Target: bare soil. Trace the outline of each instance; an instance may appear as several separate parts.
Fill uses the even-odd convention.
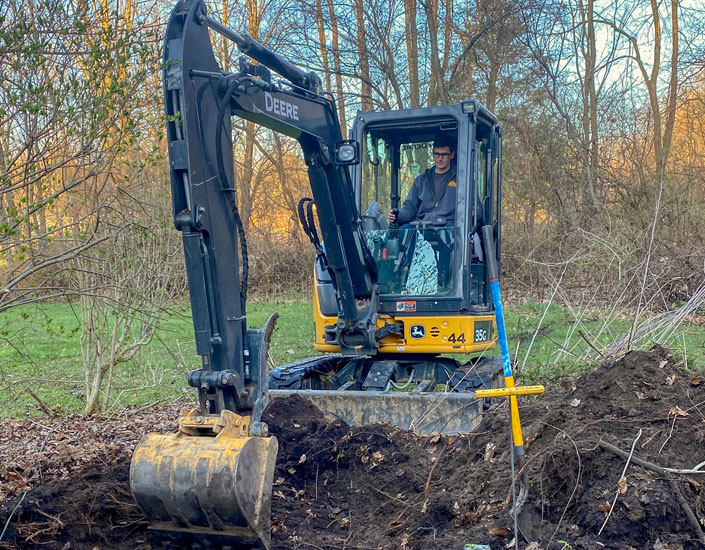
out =
[[[579,378],[557,382],[541,397],[520,399],[531,492],[523,509],[519,547],[523,549],[642,549],[665,550],[705,548],[705,503],[703,496],[705,474],[672,472],[662,468],[692,470],[705,461],[705,378],[675,366],[668,351],[658,347],[649,352],[631,352],[615,363],[606,363]],[[477,432],[461,437],[423,437],[382,425],[360,428],[329,422],[307,401],[292,399],[272,403],[264,417],[280,441],[272,511],[272,549],[409,549],[462,549],[466,543],[487,544],[493,549],[513,547],[514,529],[509,512],[511,497],[510,444],[506,403],[499,403],[487,412]],[[128,481],[129,455],[140,434],[150,429],[175,428],[176,408],[165,407],[109,420],[60,419],[7,424],[0,431],[0,530],[12,515],[0,543],[1,549],[153,549],[145,522],[130,495]],[[620,478],[631,453],[624,480]]]

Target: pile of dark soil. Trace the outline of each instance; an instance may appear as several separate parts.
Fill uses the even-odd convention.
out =
[[[560,381],[540,397],[520,400],[531,487],[522,525],[528,540],[519,535],[520,549],[642,549],[665,550],[705,548],[705,504],[703,496],[705,449],[705,385],[702,378],[673,365],[667,350],[657,348],[648,353],[634,351],[613,364],[605,364],[577,379]],[[510,445],[506,406],[503,402],[487,412],[477,432],[461,437],[422,437],[383,425],[361,428],[328,422],[305,400],[274,401],[263,418],[280,440],[272,510],[272,549],[462,549],[466,543],[488,544],[493,549],[512,547]],[[93,461],[80,470],[30,489],[9,524],[0,548],[52,548],[75,549],[152,548],[144,521],[129,495],[126,458],[113,463]],[[0,527],[19,500],[17,495],[0,503]]]

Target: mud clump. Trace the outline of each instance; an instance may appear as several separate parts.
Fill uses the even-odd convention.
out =
[[[658,347],[649,352],[631,352],[618,361],[608,362],[580,377],[557,382],[542,396],[520,400],[530,491],[521,522],[526,537],[519,536],[520,549],[635,549],[674,550],[704,548],[705,503],[703,497],[704,475],[691,471],[705,460],[705,385],[702,377],[675,366],[668,351]],[[501,401],[486,413],[477,431],[461,437],[424,437],[385,425],[358,427],[327,421],[315,407],[299,396],[272,402],[262,417],[280,441],[272,504],[272,549],[463,549],[465,543],[485,544],[495,549],[508,547],[515,529],[508,513],[511,496],[510,445],[507,406]],[[10,522],[0,549],[39,548],[75,549],[153,548],[144,520],[130,497],[125,457],[113,464],[96,461],[62,479],[42,483],[29,490]],[[17,494],[0,503],[0,526],[4,523],[21,496]]]

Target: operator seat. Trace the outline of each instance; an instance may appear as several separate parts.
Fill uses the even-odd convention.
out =
[[[379,230],[383,231],[388,229],[388,222],[383,213],[380,203],[374,199],[361,217],[362,227],[363,231]]]

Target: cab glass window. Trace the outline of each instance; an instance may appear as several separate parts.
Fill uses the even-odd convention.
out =
[[[457,125],[445,122],[410,128],[392,127],[369,128],[364,136],[361,173],[360,206],[363,230],[367,244],[377,263],[380,293],[384,295],[425,296],[446,294],[452,289],[455,242],[455,211],[457,203],[456,159],[457,143]],[[396,223],[389,224],[389,213],[393,208],[399,217]],[[448,143],[439,148],[434,158],[434,143]],[[440,166],[438,177],[433,176]]]

